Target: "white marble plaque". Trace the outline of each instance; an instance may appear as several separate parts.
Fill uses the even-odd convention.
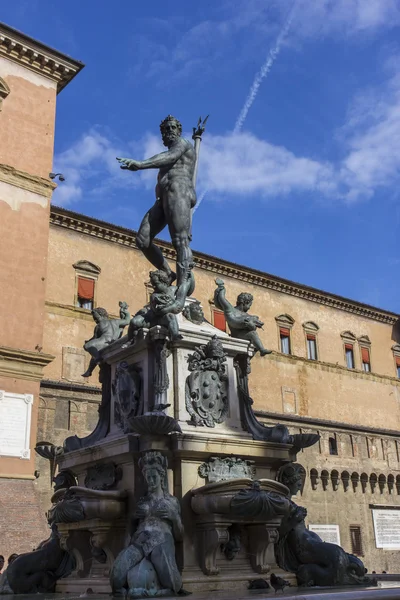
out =
[[[400,549],[400,510],[380,509],[373,509],[372,512],[374,526],[376,547],[383,549]]]
[[[336,544],[340,546],[341,545],[340,540],[340,532],[339,525],[335,524],[309,524],[309,530],[315,532],[325,542]]]
[[[0,390],[0,456],[18,457],[22,459],[30,459],[30,439],[31,413],[33,401],[33,395],[29,394],[22,394],[10,393]]]

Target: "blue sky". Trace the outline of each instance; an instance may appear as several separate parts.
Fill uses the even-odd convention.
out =
[[[67,179],[54,194],[53,203],[136,230],[152,200],[156,171],[137,173],[120,171],[114,157],[122,155],[140,159],[160,149],[158,123],[170,112],[180,119],[188,136],[200,115],[211,113],[201,150],[197,195],[204,197],[195,213],[192,248],[399,313],[400,226],[400,0],[204,0],[195,3],[185,0],[113,3],[105,0],[56,3],[45,0],[17,0],[2,7],[2,21],[84,62],[87,66],[58,97],[55,166]]]

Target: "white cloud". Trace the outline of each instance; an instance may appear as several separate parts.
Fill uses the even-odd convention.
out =
[[[300,192],[350,202],[365,200],[372,197],[378,189],[400,183],[400,75],[395,74],[378,90],[367,90],[365,94],[357,97],[350,108],[347,121],[340,132],[339,140],[343,151],[343,157],[333,163],[295,154],[286,147],[274,145],[246,131],[216,136],[207,132],[202,143],[198,184],[199,192],[209,189],[213,191],[215,197],[226,194],[245,198],[254,195],[265,198],[284,196]],[[132,175],[120,170],[115,158],[122,153],[109,138],[95,130],[91,130],[69,149],[56,157],[56,168],[66,176],[66,182],[60,185],[54,196],[55,202],[66,205],[78,200],[85,194],[112,194],[122,188],[142,187],[147,190],[154,188],[155,176],[154,170],[146,170]],[[160,138],[152,134],[148,134],[141,139],[125,142],[123,154],[139,158],[149,157],[164,150]],[[396,61],[392,61],[390,67],[396,66]]]

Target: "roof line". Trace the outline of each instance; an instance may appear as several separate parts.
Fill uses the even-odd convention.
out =
[[[256,285],[330,306],[334,308],[357,314],[362,316],[393,325],[400,319],[400,315],[393,312],[382,309],[299,283],[289,280],[217,257],[193,250],[196,267],[211,271]],[[110,223],[60,207],[51,205],[50,224],[66,227],[84,233],[96,236],[112,242],[134,247],[137,231]],[[170,243],[156,238],[158,244],[169,259],[175,260],[175,251]],[[108,228],[109,233],[100,231]],[[73,222],[80,221],[82,225]],[[117,235],[110,236],[111,232]],[[81,226],[85,224],[86,228]]]

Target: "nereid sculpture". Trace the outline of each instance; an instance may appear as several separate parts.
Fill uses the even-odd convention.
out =
[[[114,563],[110,578],[113,593],[127,595],[131,598],[164,596],[176,594],[181,590],[182,584],[181,576],[176,563],[175,554],[175,542],[181,541],[183,537],[183,527],[181,519],[179,501],[168,492],[167,467],[167,460],[159,451],[149,451],[138,462],[147,485],[147,494],[138,501],[133,516],[133,525],[134,529],[129,546],[119,554]]]
[[[281,568],[296,574],[298,585],[306,586],[368,585],[369,581],[365,576],[365,569],[361,560],[357,557],[344,551],[340,546],[322,541],[316,533],[308,530],[305,524],[307,510],[291,501],[290,512],[283,518],[279,531],[279,539],[275,549],[276,562]],[[302,465],[290,463],[281,467],[278,476],[278,480],[289,488],[292,495],[296,495],[303,485],[305,471]]]

